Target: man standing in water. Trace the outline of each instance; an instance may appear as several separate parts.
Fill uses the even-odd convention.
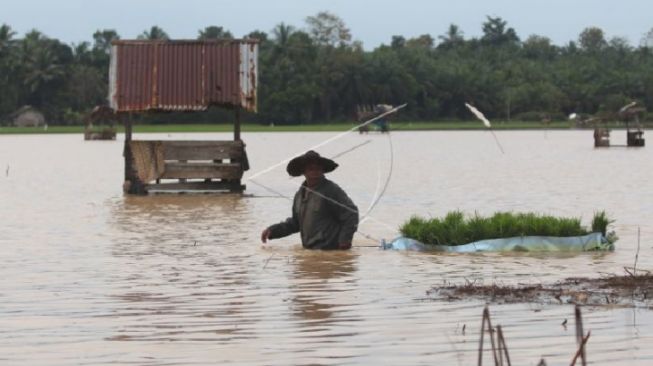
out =
[[[292,208],[292,216],[284,221],[266,228],[261,235],[262,242],[266,243],[268,239],[281,238],[295,233],[300,232],[303,247],[309,249],[320,249],[327,250],[340,249],[344,250],[350,249],[353,236],[357,229],[358,221],[358,210],[352,201],[342,189],[335,183],[325,178],[324,174],[335,170],[339,165],[332,160],[322,157],[312,150],[291,160],[287,167],[287,172],[294,177],[304,175],[305,181],[295,195]]]

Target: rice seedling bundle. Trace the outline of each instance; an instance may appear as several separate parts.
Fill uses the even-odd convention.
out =
[[[613,233],[607,234],[607,227],[612,222],[603,211],[595,213],[590,229],[582,226],[580,218],[557,217],[533,213],[498,212],[488,218],[475,214],[467,218],[461,211],[453,211],[441,218],[431,218],[427,219],[416,216],[412,217],[399,228],[402,235],[428,245],[447,245],[452,246],[465,244],[483,240],[530,236],[561,237],[568,237],[583,236],[595,232],[599,232],[610,240],[617,240]]]

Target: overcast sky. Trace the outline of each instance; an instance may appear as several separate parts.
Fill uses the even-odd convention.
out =
[[[392,35],[401,35],[408,38],[428,33],[435,38],[444,33],[451,22],[459,25],[467,39],[482,35],[481,26],[487,15],[503,17],[523,40],[532,34],[547,36],[559,45],[575,40],[584,28],[594,26],[602,28],[609,39],[615,36],[624,37],[633,45],[639,45],[642,36],[653,28],[653,0],[549,0],[539,1],[517,0],[401,0],[397,1],[381,0],[370,1],[354,0],[156,0],[0,0],[0,22],[10,25],[21,38],[28,30],[35,29],[69,44],[92,40],[92,33],[99,29],[115,29],[123,39],[134,38],[153,25],[159,25],[174,39],[195,39],[199,29],[212,25],[222,26],[239,38],[253,30],[269,31],[281,21],[299,28],[305,27],[305,18],[325,10],[340,16],[350,28],[354,39],[362,41],[366,49],[372,49],[391,40]]]

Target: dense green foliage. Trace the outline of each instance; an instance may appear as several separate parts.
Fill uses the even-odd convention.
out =
[[[531,213],[521,213],[499,212],[490,217],[484,217],[476,215],[466,218],[462,212],[454,211],[449,213],[443,218],[436,218],[426,219],[414,216],[401,226],[400,231],[403,236],[417,240],[425,244],[436,245],[460,245],[482,240],[526,236],[543,236],[564,237],[585,235],[594,232],[600,232],[606,235],[607,227],[611,222],[604,212],[596,213],[593,219],[591,231],[581,225],[581,218],[561,218]]]
[[[436,38],[426,35],[409,39],[394,35],[388,44],[367,51],[356,41],[342,20],[333,14],[320,13],[306,19],[306,29],[300,29],[281,23],[268,33],[255,31],[245,37],[260,39],[259,115],[245,115],[247,121],[281,124],[300,124],[351,121],[360,105],[409,103],[398,118],[414,121],[472,119],[463,102],[471,102],[492,119],[540,121],[544,119],[561,120],[570,113],[611,114],[633,99],[647,106],[653,106],[653,32],[649,33],[637,48],[621,38],[606,39],[601,29],[591,27],[584,30],[577,40],[562,46],[553,45],[547,37],[532,35],[524,40],[499,17],[489,17],[482,25],[483,37],[467,39],[456,25],[450,25],[444,34]],[[15,110],[25,105],[31,105],[44,112],[50,124],[79,124],[83,114],[106,100],[110,42],[120,37],[114,30],[97,30],[91,42],[68,45],[34,30],[19,39],[9,25],[0,26],[0,122],[7,124]],[[217,108],[207,113],[148,115],[141,122],[165,123],[230,121],[231,114]],[[198,31],[198,39],[231,38],[233,34],[221,27],[210,26]],[[142,39],[174,39],[159,27],[154,26],[137,36]]]

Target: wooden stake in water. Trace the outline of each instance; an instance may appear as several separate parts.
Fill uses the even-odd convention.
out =
[[[493,358],[495,366],[503,366],[504,355],[508,366],[511,365],[507,347],[505,341],[501,327],[498,325],[496,330],[492,327],[491,320],[487,305],[484,309],[479,343],[478,360],[477,366],[482,366],[483,353],[484,337],[486,326],[490,337]],[[495,336],[497,337],[495,341]]]
[[[579,357],[581,357],[582,363],[584,365],[586,364],[583,356],[585,351],[584,349],[587,342],[590,336],[591,332],[589,330],[587,334],[585,337],[583,337],[580,345],[570,364],[571,366],[575,366],[576,362]]]
[[[636,276],[636,269],[638,258],[639,253],[640,249],[640,228],[638,225],[638,235],[637,250],[636,254],[635,259],[633,270],[633,276]]]
[[[577,339],[577,343],[579,347],[577,354],[572,363],[573,366],[576,360],[580,355],[582,365],[586,366],[586,362],[585,345],[589,336],[585,337],[584,336],[582,316],[580,307],[576,304],[575,309],[576,335]]]
[[[504,355],[506,360],[507,366],[511,366],[511,364],[508,349],[503,334],[502,329],[500,325],[497,325],[497,332],[499,351],[500,360],[500,364],[503,365],[503,359]]]

